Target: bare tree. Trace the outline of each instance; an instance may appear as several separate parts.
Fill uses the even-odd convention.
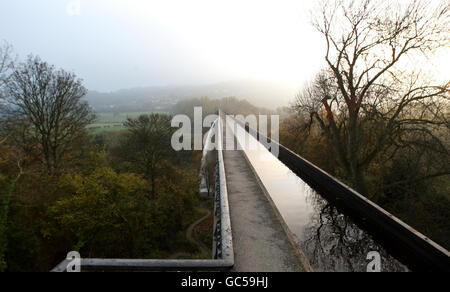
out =
[[[295,108],[303,112],[307,111],[312,119],[318,122],[332,144],[340,166],[355,188],[361,192],[366,193],[364,174],[371,162],[381,153],[393,148],[411,144],[418,134],[435,142],[436,147],[440,152],[448,154],[448,150],[436,135],[448,130],[448,107],[450,82],[431,84],[421,73],[408,70],[411,60],[420,55],[428,56],[437,49],[449,45],[450,11],[448,2],[438,5],[418,1],[402,2],[365,0],[361,2],[338,0],[331,4],[327,1],[322,4],[319,15],[315,16],[314,25],[324,37],[327,47],[325,57],[327,67],[307,89],[298,96]]]
[[[14,62],[12,54],[12,46],[5,42],[3,42],[0,46],[0,88],[2,88],[6,83],[9,77],[10,73],[14,66]]]
[[[62,70],[57,70],[52,66],[37,57],[30,56],[26,62],[21,64],[15,69],[6,85],[7,115],[9,123],[13,127],[17,126],[16,120],[23,126],[22,137],[34,145],[38,145],[39,152],[49,173],[53,174],[61,168],[62,159],[72,147],[74,141],[84,134],[85,127],[95,119],[88,104],[82,100],[87,91],[82,85],[82,81],[73,74]]]

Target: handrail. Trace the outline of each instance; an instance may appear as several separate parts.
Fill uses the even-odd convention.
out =
[[[218,147],[217,151],[218,161],[218,176],[219,188],[216,192],[216,196],[219,195],[220,199],[216,198],[217,201],[220,201],[220,236],[221,234],[220,240],[216,240],[215,243],[220,243],[220,247],[215,255],[215,257],[224,259],[229,261],[232,266],[234,265],[234,254],[232,236],[231,221],[230,216],[228,194],[223,154],[224,143],[223,140],[223,134],[222,113],[219,109],[219,117],[217,129],[218,129]],[[217,190],[217,183],[216,188]]]
[[[90,258],[81,259],[80,262],[82,271],[226,271],[232,269],[234,265],[234,252],[233,247],[231,223],[229,210],[228,195],[223,154],[223,127],[221,117],[221,113],[219,110],[218,131],[218,142],[219,146],[217,150],[216,196],[215,203],[215,216],[217,212],[214,236],[214,248],[213,255],[214,259],[184,259],[180,260],[176,259],[112,259]],[[68,265],[71,260],[66,259],[52,269],[52,272],[66,272]]]

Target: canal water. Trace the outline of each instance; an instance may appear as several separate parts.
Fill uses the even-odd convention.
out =
[[[381,246],[374,241],[368,233],[361,229],[347,216],[339,212],[331,203],[326,200],[273,155],[251,135],[246,132],[242,127],[233,120],[227,119],[227,131],[232,131],[263,186],[272,200],[290,231],[294,235],[296,243],[314,271],[359,272],[365,272],[370,263],[374,261],[374,257],[368,256],[374,254],[380,255],[380,271],[407,271],[407,268],[394,258]]]

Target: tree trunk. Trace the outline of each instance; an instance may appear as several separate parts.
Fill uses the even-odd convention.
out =
[[[348,142],[347,149],[349,164],[349,171],[348,176],[351,181],[353,189],[354,188],[360,193],[367,196],[367,190],[365,181],[363,168],[359,165],[360,137],[359,133],[358,116],[358,110],[351,108],[349,110],[348,138]]]

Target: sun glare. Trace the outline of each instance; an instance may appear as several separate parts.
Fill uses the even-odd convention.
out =
[[[303,1],[285,1],[281,2],[269,1],[209,1],[204,0],[184,1],[171,0],[167,1],[144,1],[140,0],[122,1],[110,1],[100,0],[95,2],[97,8],[113,14],[120,19],[134,31],[139,31],[142,35],[142,42],[149,47],[155,46],[154,40],[146,37],[146,32],[158,30],[165,33],[172,48],[190,56],[192,60],[215,70],[221,71],[224,75],[236,78],[251,78],[276,81],[291,86],[298,86],[304,78],[308,78],[310,73],[319,69],[318,63],[322,60],[323,49],[317,46],[317,36],[309,24],[308,14],[309,8]]]

